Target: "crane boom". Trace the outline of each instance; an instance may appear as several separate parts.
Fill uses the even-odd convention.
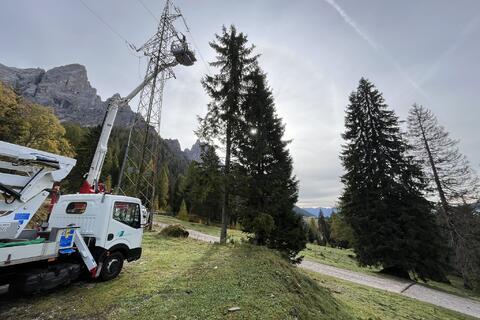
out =
[[[196,60],[193,52],[189,48],[184,38],[180,43],[173,43],[170,49],[174,59],[169,62],[166,62],[159,65],[154,72],[145,77],[144,81],[129,94],[125,98],[117,97],[110,99],[102,125],[102,131],[86,178],[80,189],[80,193],[97,193],[105,190],[99,190],[98,184],[108,147],[108,143],[117,113],[119,108],[125,106],[151,81],[160,73],[165,70],[173,67],[179,64],[186,66],[191,66]]]
[[[130,94],[123,98],[117,97],[112,98],[109,103],[107,109],[102,125],[102,129],[98,143],[86,178],[80,190],[80,193],[95,193],[102,190],[98,190],[98,184],[108,147],[108,143],[111,133],[117,114],[119,108],[125,106],[155,77],[161,72],[166,69],[174,66],[178,64],[177,60],[159,66],[156,72],[153,73],[146,77],[142,83],[133,90]]]

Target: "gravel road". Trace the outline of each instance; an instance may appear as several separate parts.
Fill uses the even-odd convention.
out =
[[[315,272],[363,285],[396,293],[412,298],[462,313],[475,317],[480,318],[480,302],[470,299],[457,296],[423,286],[407,280],[391,277],[370,275],[343,269],[307,260],[303,260],[299,267]],[[187,229],[189,233],[189,237],[201,241],[213,243],[219,241],[219,237],[206,234],[193,230]],[[168,224],[159,223],[155,223],[160,229],[166,227]]]

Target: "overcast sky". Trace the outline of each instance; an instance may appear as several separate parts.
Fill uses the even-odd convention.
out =
[[[214,54],[208,43],[223,25],[235,24],[240,31],[247,33],[250,41],[256,45],[262,67],[268,74],[269,83],[273,90],[278,111],[286,124],[286,138],[294,140],[289,146],[294,159],[294,170],[300,181],[299,206],[334,206],[342,187],[338,177],[343,173],[339,157],[344,112],[349,93],[355,89],[360,77],[367,77],[383,92],[387,103],[404,119],[410,106],[416,102],[431,108],[454,138],[459,139],[461,151],[465,153],[476,170],[480,172],[480,108],[478,95],[480,86],[480,0],[448,1],[432,0],[390,1],[372,0],[368,1],[344,0],[278,1],[177,0],[176,5],[180,7],[189,25],[198,50],[207,61],[212,61]],[[39,67],[46,69],[76,62],[86,66],[90,82],[104,100],[117,92],[125,96],[138,84],[145,70],[145,60],[134,56],[122,39],[101,22],[78,0],[2,0],[0,4],[0,63],[20,68]],[[205,115],[207,100],[199,81],[208,70],[200,59],[195,66],[175,68],[177,79],[169,82],[166,87],[161,132],[163,137],[179,139],[183,148],[191,146],[196,139],[192,131],[197,127],[196,115]],[[125,39],[139,46],[155,32],[157,22],[141,3],[159,18],[165,1],[151,0],[82,0]],[[186,30],[179,22],[179,31]]]

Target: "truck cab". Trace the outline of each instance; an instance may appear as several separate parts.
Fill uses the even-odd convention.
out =
[[[124,260],[131,261],[139,259],[142,251],[141,246],[144,222],[143,208],[139,199],[125,196],[106,194],[72,194],[60,196],[51,213],[49,221],[49,229],[71,226],[79,227],[80,233],[99,267],[97,272],[100,279],[107,280],[116,277],[122,268]]]

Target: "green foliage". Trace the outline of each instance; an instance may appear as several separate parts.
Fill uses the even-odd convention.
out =
[[[0,82],[0,140],[29,147],[62,155],[73,157],[75,153],[65,136],[66,132],[50,108],[39,105],[28,101],[19,96],[11,89]]]
[[[344,188],[341,198],[341,210],[347,223],[351,225],[355,239],[354,246],[357,258],[362,265],[382,265],[385,269],[406,276],[411,272],[420,278],[445,279],[442,241],[439,236],[439,231],[435,224],[431,206],[422,193],[425,188],[424,177],[419,167],[407,154],[408,147],[402,137],[396,115],[385,103],[381,93],[368,81],[362,78],[357,89],[350,96],[350,103],[347,107],[345,121],[346,130],[343,135],[344,143],[341,158],[346,172],[342,177]]]
[[[275,225],[275,221],[271,215],[264,213],[259,213],[254,219],[253,224],[253,230],[255,237],[254,239],[256,244],[265,244],[265,240],[269,238],[271,233],[274,229]]]
[[[288,141],[283,140],[284,132],[284,126],[281,119],[276,113],[272,92],[268,87],[265,74],[257,67],[246,76],[247,83],[245,99],[242,105],[243,119],[235,133],[235,140],[239,145],[233,150],[236,160],[235,175],[237,182],[236,193],[242,200],[239,212],[243,231],[255,233],[255,242],[283,251],[290,259],[295,260],[299,250],[305,248],[306,238],[302,218],[292,211],[297,199],[298,183],[292,173],[293,162],[287,147]],[[256,217],[267,214],[273,218],[274,224],[273,230],[268,233],[264,232],[262,226],[256,226],[257,222],[262,222]],[[255,230],[262,230],[260,234]],[[284,234],[289,234],[288,239]]]
[[[272,248],[278,249],[294,261],[299,251],[304,248],[306,242],[304,226],[301,219],[292,210],[297,199],[298,183],[292,174],[292,160],[287,147],[288,142],[283,140],[284,126],[281,119],[276,114],[272,94],[266,82],[266,77],[257,64],[257,56],[252,55],[254,46],[247,46],[247,37],[232,26],[228,30],[224,27],[221,35],[216,35],[216,41],[210,44],[217,54],[217,60],[211,64],[220,69],[219,73],[213,76],[206,76],[202,83],[207,93],[212,99],[205,117],[200,119],[199,137],[208,142],[218,141],[225,146],[224,176],[222,193],[223,197],[223,231],[221,235],[221,243],[226,239],[226,226],[231,216],[235,222],[238,217],[244,231],[255,234],[253,238],[255,243],[267,245]],[[269,217],[273,218],[273,229],[271,226]],[[192,174],[199,174],[192,168]]]
[[[62,124],[65,129],[66,133],[65,132],[65,137],[73,147],[80,145],[85,136],[89,131],[89,129],[81,126],[79,124],[70,122],[64,122],[66,123],[62,123]]]
[[[189,219],[189,215],[185,201],[183,200],[181,204],[180,209],[177,215],[177,218],[184,221],[188,221]]]
[[[331,221],[330,232],[330,240],[332,245],[343,248],[350,248],[354,243],[354,238],[353,231],[351,227],[345,220],[341,213],[332,213],[331,218],[330,216]]]
[[[164,165],[161,172],[160,177],[160,182],[158,192],[158,204],[160,209],[165,212],[168,206],[169,194],[169,181],[168,166]]]
[[[186,238],[189,236],[189,232],[181,225],[180,224],[176,224],[174,225],[170,225],[164,228],[160,231],[160,234],[166,236],[171,237],[175,237],[180,238],[178,237]]]
[[[207,75],[202,82],[206,92],[211,97],[211,101],[208,105],[208,111],[205,117],[200,119],[200,127],[198,131],[199,138],[212,144],[215,139],[225,146],[224,177],[222,220],[222,232],[220,242],[225,244],[230,211],[229,202],[229,197],[232,180],[230,173],[231,167],[231,157],[232,151],[239,144],[233,131],[241,124],[243,94],[245,87],[245,78],[256,60],[257,56],[252,56],[253,46],[247,47],[247,35],[238,32],[232,24],[228,30],[223,26],[221,35],[215,35],[216,40],[209,45],[215,50],[217,59],[211,65],[218,68],[219,72],[213,76]]]
[[[305,226],[307,239],[309,243],[316,243],[320,244],[322,240],[321,233],[320,235],[319,229],[316,222],[314,218],[304,218],[306,221]]]
[[[183,184],[181,192],[190,208],[190,212],[204,219],[208,224],[214,221],[220,221],[221,217],[222,192],[221,188],[223,183],[223,178],[220,166],[220,161],[217,155],[214,147],[205,145],[202,146],[201,159],[200,163],[194,162],[190,163],[185,177],[183,180]]]
[[[325,245],[326,245],[330,243],[331,239],[330,233],[331,233],[329,224],[327,224],[326,220],[321,209],[320,208],[318,219],[318,227],[320,235],[320,243],[318,244]]]

